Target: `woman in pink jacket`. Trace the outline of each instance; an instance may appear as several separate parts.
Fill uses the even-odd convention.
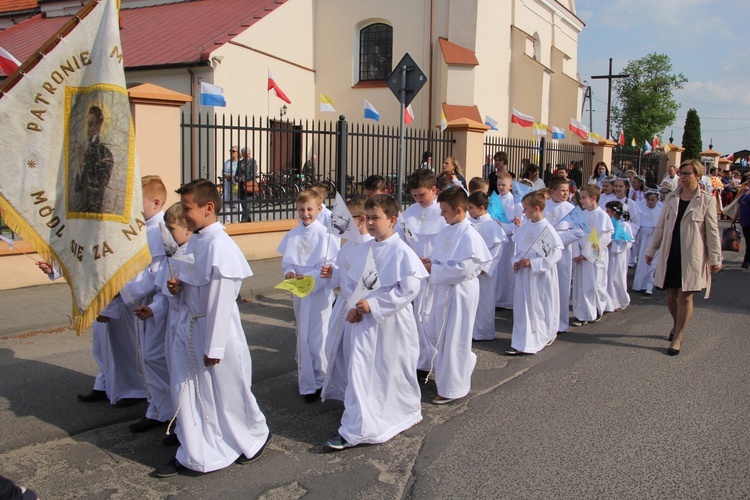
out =
[[[698,160],[687,160],[680,165],[678,176],[678,188],[666,197],[651,243],[644,257],[649,266],[655,254],[659,252],[655,276],[655,286],[666,290],[668,308],[673,320],[673,326],[669,336],[671,343],[667,352],[670,356],[679,354],[685,330],[693,311],[693,293],[706,287],[706,299],[709,295],[712,274],[718,273],[722,266],[722,257],[715,201],[712,196],[699,189],[698,181],[705,171]]]

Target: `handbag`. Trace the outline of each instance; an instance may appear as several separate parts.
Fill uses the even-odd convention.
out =
[[[740,248],[740,234],[734,223],[732,226],[727,228],[723,231],[722,240],[722,251],[728,251],[739,252]]]
[[[246,193],[251,194],[256,194],[258,190],[258,186],[257,182],[252,180],[249,180],[245,182],[245,189]]]

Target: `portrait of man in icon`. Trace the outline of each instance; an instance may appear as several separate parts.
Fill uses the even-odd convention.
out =
[[[121,217],[125,216],[131,185],[129,173],[134,160],[131,153],[132,137],[128,97],[116,87],[101,85],[83,88],[68,88],[67,96],[69,113],[67,117],[66,138],[67,211],[70,218],[109,218],[108,215]]]

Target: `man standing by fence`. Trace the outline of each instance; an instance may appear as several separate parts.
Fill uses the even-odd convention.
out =
[[[235,180],[238,184],[238,190],[242,214],[242,222],[250,222],[252,217],[248,204],[248,197],[252,196],[255,192],[247,190],[247,182],[251,181],[255,182],[258,170],[256,161],[252,158],[250,149],[246,147],[241,149],[241,158],[238,163],[235,173]]]

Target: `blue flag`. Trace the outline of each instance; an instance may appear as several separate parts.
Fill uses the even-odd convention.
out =
[[[573,225],[581,229],[586,233],[590,233],[590,229],[584,215],[582,210],[579,206],[575,206],[566,216],[561,219],[569,222]]]
[[[497,192],[493,192],[490,197],[489,200],[488,212],[492,218],[497,221],[506,224],[510,222],[507,216],[503,205],[501,201]]]
[[[520,182],[514,181],[513,180],[512,184],[512,190],[514,197],[515,203],[521,203],[524,196],[535,189]]]
[[[613,217],[611,217],[612,222],[614,227],[614,233],[612,237],[613,240],[628,241],[633,241],[633,236],[627,233],[617,219]]]

